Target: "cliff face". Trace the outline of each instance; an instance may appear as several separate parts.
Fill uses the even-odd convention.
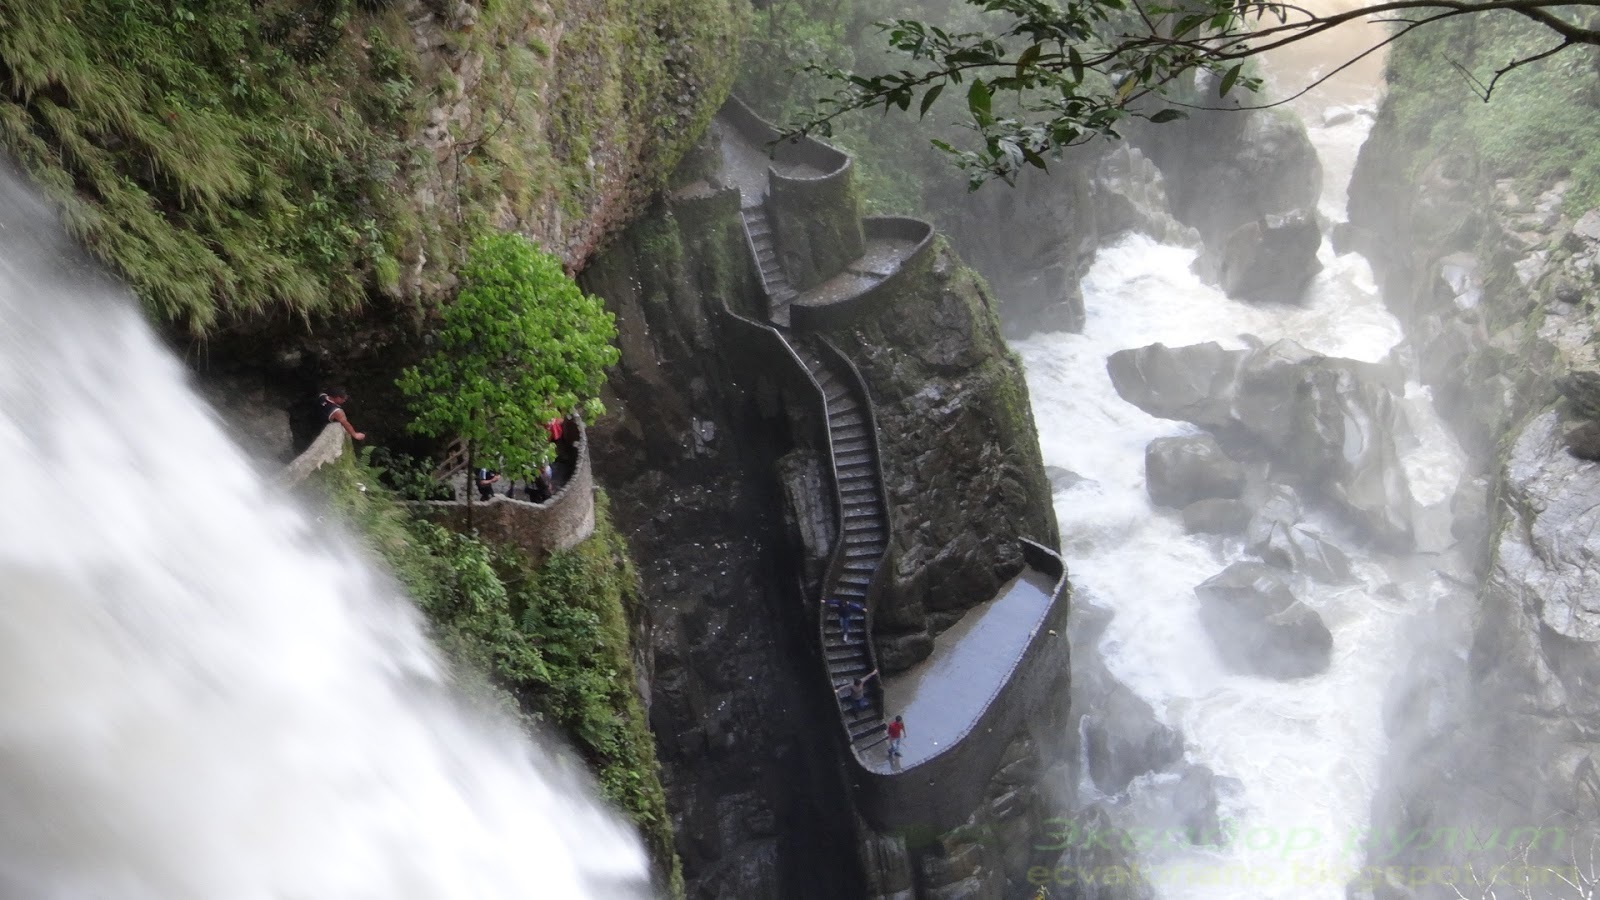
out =
[[[0,37],[0,143],[62,206],[70,228],[133,287],[154,315],[192,333],[259,324],[264,316],[349,312],[381,297],[414,311],[448,290],[462,237],[483,226],[518,228],[578,267],[605,236],[630,218],[675,165],[726,95],[749,10],[741,0],[532,2],[295,0],[272,4],[165,0],[148,4],[94,5],[28,4],[8,11]]]
[[[1597,545],[1590,520],[1600,485],[1593,444],[1597,366],[1592,339],[1600,319],[1594,264],[1600,249],[1600,214],[1571,201],[1581,182],[1497,166],[1491,145],[1463,137],[1450,112],[1415,101],[1434,89],[1423,65],[1431,55],[1450,55],[1441,44],[1401,43],[1391,69],[1391,94],[1362,153],[1351,195],[1352,240],[1371,257],[1393,310],[1407,328],[1407,350],[1463,445],[1475,454],[1487,479],[1462,483],[1456,508],[1481,510],[1482,527],[1456,535],[1476,545],[1481,564],[1477,607],[1463,614],[1436,647],[1419,636],[1412,682],[1387,713],[1394,750],[1372,827],[1417,836],[1382,865],[1528,865],[1569,872],[1600,836],[1600,708],[1594,700],[1600,680],[1600,613],[1591,569]],[[1396,885],[1376,888],[1377,896],[1417,896]],[[1573,107],[1574,132],[1596,111]]]
[[[762,286],[743,229],[738,191],[713,188],[708,153],[687,159],[680,188],[603,253],[582,279],[617,314],[623,358],[607,402],[613,413],[593,431],[596,471],[638,556],[652,618],[655,671],[651,718],[657,733],[691,896],[969,896],[997,896],[1009,879],[1021,885],[1030,856],[1028,836],[1049,813],[1033,779],[1060,757],[1067,686],[1053,692],[1061,709],[1039,716],[1014,737],[996,772],[972,775],[992,782],[965,835],[876,835],[855,810],[850,780],[856,765],[842,739],[836,702],[821,677],[815,589],[832,540],[824,448],[817,447],[818,413],[786,366],[724,311],[755,315]],[[928,654],[934,636],[1023,567],[1017,537],[1056,542],[1055,524],[1020,367],[1005,349],[986,287],[943,248],[923,255],[857,315],[822,332],[860,369],[875,411],[899,564],[876,623],[883,671],[905,667]]]

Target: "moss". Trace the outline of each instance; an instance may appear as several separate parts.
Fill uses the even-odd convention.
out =
[[[0,148],[16,158],[62,208],[68,227],[129,283],[153,315],[197,334],[287,311],[301,318],[355,309],[378,293],[423,304],[440,293],[466,234],[491,227],[524,229],[573,263],[665,178],[726,96],[748,15],[741,0],[630,3],[623,0],[564,0],[559,24],[538,5],[502,2],[470,5],[479,18],[472,27],[407,22],[404,5],[348,0],[66,0],[60,3],[12,4],[0,11]],[[448,112],[437,147],[421,140],[430,109]],[[444,47],[419,54],[416,28],[437,28]],[[401,274],[421,265],[420,282]],[[565,26],[560,54],[550,50]]]
[[[386,563],[433,625],[437,642],[454,661],[462,688],[476,701],[561,730],[595,773],[603,794],[638,825],[655,865],[659,885],[671,897],[683,896],[683,885],[652,736],[636,688],[630,623],[639,602],[638,580],[623,538],[611,524],[606,495],[597,495],[595,533],[575,548],[555,553],[535,568],[515,549],[496,547],[413,518],[379,482],[379,471],[348,456],[318,471],[304,489],[354,528],[374,555]]]
[[[1415,165],[1423,166],[1438,156],[1466,149],[1485,161],[1494,176],[1516,178],[1524,191],[1542,189],[1561,177],[1573,182],[1565,200],[1569,209],[1582,210],[1600,205],[1600,102],[1596,102],[1595,49],[1576,47],[1547,60],[1519,69],[1500,81],[1489,103],[1484,103],[1466,72],[1481,80],[1512,58],[1549,49],[1549,31],[1512,14],[1486,13],[1435,24],[1395,43],[1389,61],[1390,102],[1399,121],[1409,124],[1406,139],[1435,152],[1417,154]]]

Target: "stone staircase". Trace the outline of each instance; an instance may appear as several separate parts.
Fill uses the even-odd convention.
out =
[[[827,669],[835,690],[875,668],[866,612],[869,584],[885,557],[889,532],[872,421],[853,370],[800,340],[789,339],[792,346],[823,392],[831,437],[833,470],[840,497],[840,542],[823,599],[835,598],[844,603],[858,601],[864,610],[850,614],[849,642],[845,642],[837,613],[823,603],[822,641]],[[871,684],[866,709],[841,709],[853,748],[860,753],[886,742],[880,683]]]
[[[769,320],[781,327],[787,327],[790,322],[790,303],[798,294],[785,275],[778,259],[773,237],[771,223],[765,203],[742,208],[742,215],[769,298]]]

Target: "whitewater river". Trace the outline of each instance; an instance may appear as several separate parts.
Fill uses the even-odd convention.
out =
[[[249,466],[119,289],[97,279],[39,206],[0,170],[0,558],[0,708],[0,897],[34,900],[489,900],[643,896],[646,866],[638,842],[578,787],[571,765],[529,744],[507,725],[474,717],[454,702],[414,609],[340,537],[292,506]]]
[[[1222,793],[1221,812],[1236,837],[1225,849],[1159,847],[1134,854],[1159,897],[1340,900],[1378,837],[1366,831],[1386,744],[1382,719],[1385,690],[1405,664],[1407,639],[1456,588],[1413,559],[1381,558],[1352,552],[1360,583],[1296,588],[1299,595],[1323,617],[1335,637],[1331,669],[1315,677],[1285,683],[1232,673],[1222,664],[1200,623],[1193,587],[1245,555],[1239,546],[1185,533],[1175,511],[1152,509],[1144,484],[1144,446],[1155,437],[1200,433],[1192,425],[1151,417],[1116,395],[1106,371],[1107,355],[1159,341],[1173,347],[1214,340],[1229,348],[1244,348],[1240,334],[1295,340],[1313,351],[1361,360],[1382,361],[1403,336],[1395,319],[1384,308],[1362,257],[1322,251],[1324,265],[1305,306],[1257,306],[1231,301],[1188,271],[1196,252],[1134,235],[1100,253],[1084,286],[1088,321],[1082,334],[1038,334],[1014,344],[1026,366],[1045,462],[1085,478],[1054,497],[1077,601],[1107,608],[1116,614],[1099,645],[1111,672],[1152,705],[1160,719],[1183,733],[1187,759],[1238,783]],[[1412,384],[1406,411],[1419,440],[1406,453],[1406,468],[1417,503],[1441,516],[1461,473],[1462,456],[1435,419],[1425,391]],[[1346,182],[1371,120],[1365,113],[1311,132],[1328,172],[1322,211],[1342,220]],[[1148,775],[1119,798],[1084,797],[1110,804],[1116,826],[1132,829],[1154,820],[1148,808],[1159,803]],[[1336,523],[1308,520],[1337,536]]]

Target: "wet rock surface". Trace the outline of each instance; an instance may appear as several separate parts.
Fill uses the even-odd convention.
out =
[[[1278,574],[1263,564],[1236,563],[1194,589],[1201,602],[1201,621],[1224,661],[1236,670],[1282,680],[1306,677],[1326,671],[1331,659],[1332,635],[1317,613],[1302,603]]]
[[[1208,435],[1189,437],[1168,437],[1155,439],[1146,447],[1145,460],[1147,489],[1153,503],[1159,506],[1182,508],[1204,499],[1237,499],[1244,489],[1246,478],[1244,469],[1225,454],[1215,438]]]
[[[1413,540],[1412,497],[1397,443],[1410,429],[1395,392],[1404,389],[1396,367],[1316,355],[1288,340],[1248,350],[1228,351],[1213,343],[1170,348],[1160,344],[1115,352],[1108,358],[1107,369],[1120,396],[1153,415],[1187,421],[1211,429],[1224,445],[1266,453],[1280,476],[1316,490],[1384,546],[1397,552],[1409,549]]]
[[[1312,278],[1323,268],[1317,256],[1322,239],[1320,228],[1313,212],[1302,208],[1279,215],[1268,215],[1240,226],[1227,236],[1219,252],[1200,261],[1202,275],[1232,297],[1249,301],[1295,302],[1299,300]]]

